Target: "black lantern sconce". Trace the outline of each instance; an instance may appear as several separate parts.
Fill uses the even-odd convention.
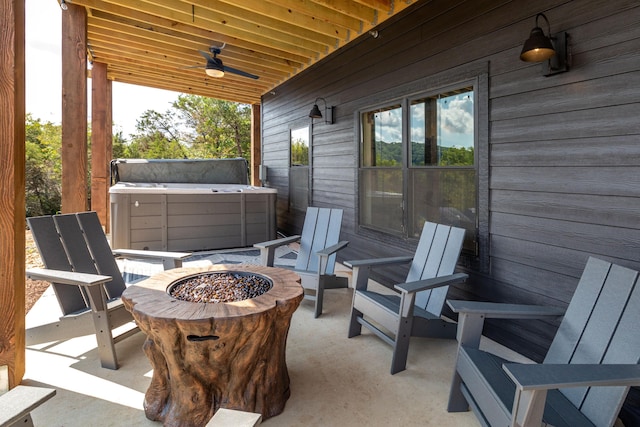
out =
[[[318,106],[318,101],[322,101],[324,103],[325,115],[325,124],[334,124],[334,107],[330,106],[328,107],[324,98],[317,98],[314,103],[313,107],[309,113],[309,117],[313,119],[314,118],[323,118],[323,115],[321,111]]]
[[[569,71],[568,33],[563,32],[552,35],[550,29],[550,25],[548,19],[543,13],[539,13],[536,17],[536,27],[532,29],[529,37],[525,42],[522,51],[520,55],[520,59],[526,62],[543,62],[543,75],[548,76],[559,73]],[[538,21],[541,16],[547,22],[547,36],[544,32],[538,25]]]

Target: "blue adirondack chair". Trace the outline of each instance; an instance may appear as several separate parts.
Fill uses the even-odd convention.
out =
[[[353,269],[354,292],[348,338],[360,335],[362,326],[366,327],[385,342],[394,347],[390,373],[394,374],[406,369],[406,365],[410,336],[445,338],[454,338],[456,333],[456,324],[442,319],[441,315],[449,285],[462,282],[468,277],[463,273],[454,273],[464,238],[465,229],[427,222],[424,227],[414,256],[352,261],[346,261],[345,264]],[[405,282],[394,287],[398,294],[392,295],[375,292],[368,289],[369,275],[372,267],[392,265],[411,262],[410,268]]]
[[[301,276],[302,285],[305,289],[305,298],[315,301],[314,317],[319,317],[323,309],[324,289],[344,288],[348,287],[348,278],[334,275],[334,271],[337,251],[347,246],[348,241],[339,241],[343,211],[339,209],[308,207],[301,235],[295,235],[253,245],[261,250],[261,264],[267,266],[274,266],[275,251],[278,247],[300,241],[300,246],[295,265],[293,270]]]
[[[114,338],[111,330],[134,320],[119,299],[126,286],[106,237],[95,211],[80,213],[26,218],[45,268],[27,270],[27,275],[30,279],[51,281],[63,315],[58,322],[34,327],[26,330],[26,344],[30,345],[67,339],[95,332],[102,366],[111,369],[119,369],[114,344],[138,331],[134,328]],[[181,266],[182,260],[191,254],[183,252],[164,252],[125,250],[117,250],[119,256],[162,260],[165,269]]]
[[[546,425],[561,427],[613,426],[630,386],[640,385],[640,335],[637,328],[640,323],[640,286],[637,272],[596,258],[590,258],[553,341],[542,364],[514,364],[478,348],[485,318],[513,319],[529,319],[544,316],[559,316],[563,311],[557,308],[465,301],[447,301],[452,309],[459,313],[458,352],[448,406],[450,412],[467,411],[470,406],[483,426],[513,426],[528,427]]]

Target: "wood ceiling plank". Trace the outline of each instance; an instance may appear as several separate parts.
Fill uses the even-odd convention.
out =
[[[410,3],[410,1],[406,1],[400,0],[396,1],[388,0],[354,0],[355,2],[376,10],[380,13],[387,14],[391,13],[393,9],[395,3]]]
[[[331,9],[307,0],[266,0],[271,4],[284,7],[291,10],[314,18],[315,19],[319,20],[348,29],[357,33],[362,32],[362,21],[348,15],[337,12]]]
[[[327,45],[312,41],[303,39],[250,22],[238,18],[191,5],[174,0],[150,0],[145,2],[148,6],[147,12],[157,15],[177,20],[184,23],[189,23],[193,26],[243,38],[269,46],[276,46],[286,51],[302,54],[306,56],[311,56],[315,53],[321,53],[327,50]],[[114,1],[122,1],[127,3],[131,0],[110,0]]]
[[[365,24],[374,25],[378,24],[378,12],[373,8],[353,1],[335,0],[310,0],[315,3],[337,12],[353,17],[361,21]]]
[[[335,34],[329,35],[315,31],[311,28],[299,25],[288,16],[289,20],[276,19],[272,14],[267,15],[256,13],[253,9],[237,7],[236,3],[232,4],[216,0],[181,0],[184,4],[197,6],[196,11],[203,9],[213,12],[214,16],[217,14],[222,15],[217,19],[225,19],[227,25],[230,22],[224,17],[245,21],[250,25],[260,29],[266,28],[294,36],[301,39],[321,44],[327,47],[335,47],[338,43],[338,39]],[[314,21],[308,19],[305,21]]]
[[[312,30],[319,33],[342,40],[348,40],[350,36],[349,32],[349,28],[316,18],[312,16],[295,11],[279,4],[267,2],[263,0],[244,0],[240,2],[233,0],[220,0],[219,2],[227,3],[239,8],[249,11],[287,23]],[[197,0],[196,4],[202,5],[210,2],[207,0]],[[185,2],[190,0],[181,0]]]

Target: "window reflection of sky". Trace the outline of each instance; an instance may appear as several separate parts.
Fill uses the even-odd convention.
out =
[[[474,146],[473,129],[473,104],[472,91],[467,93],[450,96],[438,100],[438,145],[448,147],[464,147],[471,148]],[[421,124],[416,125],[424,130],[424,116]]]
[[[296,129],[292,129],[291,132],[291,140],[296,143],[304,145],[308,147],[309,145],[309,132],[307,127],[303,127],[305,128]]]
[[[473,110],[473,90],[459,94],[441,97],[437,100],[438,134],[438,145],[446,147],[469,148],[474,147],[474,132],[473,125],[474,121]],[[375,142],[396,143],[402,141],[402,108],[396,108],[374,113],[375,127]],[[425,139],[425,115],[424,104],[411,105],[411,138],[413,142],[423,144]]]

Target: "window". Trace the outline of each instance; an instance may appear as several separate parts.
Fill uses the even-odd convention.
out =
[[[362,140],[360,180],[361,193],[360,206],[360,220],[362,225],[367,225],[394,233],[403,233],[403,201],[402,178],[403,170],[402,151],[403,147],[402,138],[402,108],[400,104],[362,113]]]
[[[309,149],[310,145],[309,130],[309,126],[291,129],[290,134],[290,159],[289,182],[289,208],[305,211],[308,206],[309,202],[309,184],[310,162]]]
[[[408,98],[360,113],[361,129],[360,142],[361,150],[359,176],[359,220],[361,226],[409,238],[419,238],[425,221],[438,222],[467,229],[464,249],[477,254],[477,185],[476,150],[477,142],[475,100],[476,92],[472,83],[452,89]]]

